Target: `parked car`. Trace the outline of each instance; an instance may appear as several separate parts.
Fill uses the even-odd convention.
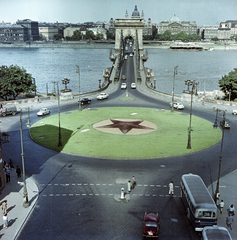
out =
[[[122,80],[126,80],[126,76],[124,75],[122,75]]]
[[[126,89],[127,87],[126,83],[122,83],[121,85],[121,89]]]
[[[2,106],[2,109],[1,107],[0,112],[1,116],[5,117],[7,115],[11,115],[9,114],[13,115],[16,115],[17,111],[17,109],[15,105],[4,105],[6,106]]]
[[[109,98],[109,95],[105,93],[101,93],[97,96],[97,100],[101,100]]]
[[[237,115],[237,110],[233,110],[232,114],[235,115]]]
[[[132,89],[136,89],[136,84],[135,83],[131,83],[131,87]]]
[[[145,212],[143,219],[143,236],[146,237],[158,237],[159,235],[159,217],[158,213],[147,213]]]
[[[39,112],[37,112],[37,116],[42,116],[46,115],[50,113],[50,112],[51,111],[46,108],[41,108]]]
[[[86,104],[90,104],[91,103],[91,99],[87,98],[83,98],[80,100],[81,104],[81,105]],[[78,100],[78,102],[79,102],[79,101]]]
[[[130,53],[130,57],[134,56],[132,55],[134,54]]]

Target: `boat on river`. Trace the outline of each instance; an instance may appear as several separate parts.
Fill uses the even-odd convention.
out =
[[[170,45],[170,49],[171,49],[180,50],[178,49],[185,50],[203,50],[203,47],[196,43],[186,43],[180,42],[176,42]]]

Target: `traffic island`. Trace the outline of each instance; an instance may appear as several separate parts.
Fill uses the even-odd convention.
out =
[[[128,108],[118,107],[113,107],[109,108],[98,108],[96,112],[89,109],[79,110],[64,113],[60,113],[60,129],[62,146],[58,146],[59,134],[59,119],[57,114],[44,118],[33,125],[30,130],[31,137],[36,142],[48,148],[73,154],[94,157],[104,159],[150,159],[167,157],[181,155],[203,150],[217,143],[221,138],[221,132],[219,128],[213,129],[213,123],[198,117],[192,115],[191,149],[187,149],[188,136],[188,132],[190,116],[180,111],[176,111],[172,113],[168,110],[149,108],[138,108],[132,107]]]

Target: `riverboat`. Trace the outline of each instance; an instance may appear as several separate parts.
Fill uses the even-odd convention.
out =
[[[170,45],[170,49],[174,49],[177,50],[181,49],[182,50],[201,50],[199,51],[203,50],[203,47],[195,43],[190,43],[176,42],[178,43],[174,43]]]

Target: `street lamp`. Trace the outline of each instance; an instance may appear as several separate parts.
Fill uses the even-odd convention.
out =
[[[77,71],[76,69],[76,73],[78,73],[79,89],[79,111],[81,111],[81,103],[80,90],[80,69],[78,65],[76,65]]]
[[[58,141],[58,145],[59,147],[62,146],[61,138],[61,134],[60,119],[60,99],[59,90],[58,81],[57,83],[57,88],[58,102],[58,110],[59,124],[59,130]]]
[[[187,149],[191,149],[191,124],[192,110],[192,106],[193,96],[195,88],[196,83],[195,80],[186,80],[185,83],[186,86],[187,84],[188,88],[188,92],[190,92],[189,89],[190,85],[191,87],[191,99],[190,114],[189,128],[188,133],[188,140]]]
[[[28,196],[27,187],[26,189],[25,173],[24,155],[23,145],[23,141],[22,126],[22,110],[21,108],[20,115],[20,128],[21,144],[21,150],[22,162],[23,178],[24,187],[23,190],[23,205],[25,208],[29,207]]]
[[[174,72],[173,85],[172,100],[172,107],[171,112],[174,112],[174,94],[175,80],[175,75],[177,75],[177,70],[178,66],[175,66],[174,68]]]
[[[214,126],[216,128],[215,126],[217,126],[217,118],[218,112],[223,112],[223,118],[221,122],[220,120],[220,125],[222,129],[222,134],[221,147],[219,159],[219,164],[218,177],[216,187],[214,199],[214,200],[217,205],[217,201],[219,197],[219,183],[220,177],[221,165],[222,155],[223,143],[224,137],[225,121],[225,113],[226,111],[218,109],[216,109],[216,113],[217,112]]]

